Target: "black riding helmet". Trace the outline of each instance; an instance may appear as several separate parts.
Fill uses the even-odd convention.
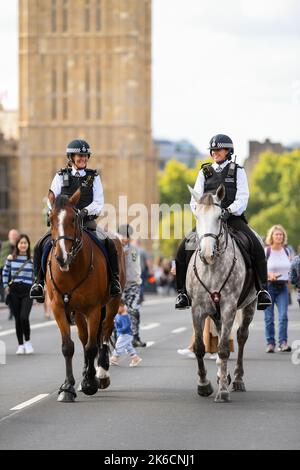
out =
[[[228,136],[223,134],[217,134],[211,138],[209,145],[210,155],[212,155],[212,150],[221,149],[228,149],[227,159],[228,157],[229,161],[234,152],[234,148],[232,139]]]
[[[69,143],[67,148],[66,151],[66,155],[69,159],[73,157],[73,155],[77,154],[82,155],[87,155],[89,159],[91,154],[89,145],[85,140],[77,139]]]

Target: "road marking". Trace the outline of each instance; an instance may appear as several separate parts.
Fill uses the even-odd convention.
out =
[[[32,405],[32,404],[37,402],[43,399],[48,396],[50,395],[48,394],[40,394],[33,398],[14,407],[9,410],[12,411],[19,410],[23,409],[28,406]]]
[[[187,327],[182,327],[175,329],[171,331],[171,333],[176,334],[183,332],[187,330]]]
[[[174,302],[175,304],[175,297],[169,297],[167,298],[153,299],[146,301],[145,300],[142,304],[142,308],[144,306],[158,305],[162,304],[166,304]]]
[[[147,347],[146,345],[147,348],[152,346],[156,343],[153,341],[147,341],[146,343]]]
[[[43,323],[34,324],[30,326],[31,330],[39,329],[48,327],[56,325],[56,321],[52,320],[54,321],[47,321]],[[0,337],[6,336],[8,335],[15,334],[15,329],[10,329],[2,332],[0,332]]]
[[[145,325],[140,327],[140,330],[147,331],[145,330],[150,330],[156,328],[160,326],[160,323],[151,323],[147,325]]]

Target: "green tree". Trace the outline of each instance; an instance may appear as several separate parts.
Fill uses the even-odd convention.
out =
[[[263,236],[265,236],[268,230],[272,225],[277,224],[283,225],[287,232],[289,237],[289,242],[294,246],[299,245],[300,223],[299,213],[300,205],[300,149],[282,154],[275,154],[271,152],[262,153],[258,163],[254,169],[250,181],[250,198],[247,210],[247,214],[251,226]]]

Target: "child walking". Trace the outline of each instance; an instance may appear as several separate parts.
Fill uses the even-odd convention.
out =
[[[120,356],[126,353],[128,353],[131,359],[129,366],[134,367],[138,365],[142,360],[136,353],[135,349],[132,345],[132,340],[133,338],[132,333],[130,316],[127,312],[125,304],[121,304],[119,309],[119,313],[115,316],[115,326],[117,334],[117,338],[116,345],[110,360],[110,365],[119,365],[118,361]]]

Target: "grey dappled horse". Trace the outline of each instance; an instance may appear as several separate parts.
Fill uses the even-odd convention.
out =
[[[214,402],[230,402],[229,390],[230,376],[227,371],[227,362],[230,354],[229,345],[229,340],[237,309],[241,309],[242,315],[241,323],[237,332],[238,350],[238,358],[234,373],[234,380],[232,386],[233,391],[245,391],[245,386],[243,380],[243,353],[245,343],[248,337],[249,329],[256,307],[256,293],[252,277],[240,306],[238,304],[243,288],[247,272],[246,266],[241,253],[236,243],[227,231],[227,224],[222,222],[220,218],[222,211],[221,202],[225,195],[225,187],[220,185],[215,195],[206,194],[201,197],[196,191],[189,187],[191,193],[197,202],[196,215],[197,222],[196,229],[196,250],[192,257],[188,267],[186,285],[188,293],[192,301],[192,313],[195,332],[195,342],[194,351],[197,358],[199,379],[198,394],[202,396],[210,396],[213,392],[212,384],[207,379],[203,358],[205,353],[205,347],[203,341],[203,329],[205,320],[208,315],[214,320],[219,335],[218,364],[218,390]]]

